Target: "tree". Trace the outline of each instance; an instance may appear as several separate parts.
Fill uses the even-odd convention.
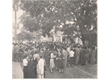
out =
[[[17,35],[18,40],[32,40],[33,38],[30,32],[28,31],[23,30],[18,34]]]
[[[76,34],[76,36],[82,37],[83,43],[86,40],[90,42],[91,34],[94,34],[94,31],[97,31],[97,0],[82,0],[74,1],[76,0],[71,1],[69,0],[53,1],[54,0],[46,1],[45,0],[43,1],[35,0],[29,1],[25,0],[21,0],[21,5],[20,3],[21,9],[22,9],[26,12],[30,14],[31,19],[30,20],[26,19],[23,24],[24,24],[26,20],[32,23],[32,25],[26,26],[29,30],[30,31],[37,31],[38,29],[42,29],[42,34],[44,37],[47,33],[48,37],[50,34],[50,32],[53,28],[55,25],[55,31],[60,30],[64,32],[64,34],[66,34],[70,36],[73,36],[73,34]],[[74,22],[74,24],[68,24],[65,22]],[[37,26],[33,27],[34,23],[31,22],[35,22]],[[77,34],[80,33],[82,34]],[[30,27],[32,28],[29,28]]]
[[[83,44],[86,39],[90,44],[91,47],[93,44],[91,44],[93,43],[97,41],[97,32],[96,34],[97,30],[97,0],[80,0],[78,1],[65,1],[66,5],[70,7],[69,8],[67,7],[69,9],[67,9],[70,14],[73,13],[75,14],[75,21],[76,25],[78,25],[80,29],[81,34],[83,42]],[[96,39],[95,41],[93,40]],[[92,43],[91,43],[91,41],[92,41]]]
[[[31,32],[39,30],[38,20],[36,18],[32,18],[29,13],[23,13],[23,14],[20,18],[20,23],[22,23],[26,30],[30,31]]]

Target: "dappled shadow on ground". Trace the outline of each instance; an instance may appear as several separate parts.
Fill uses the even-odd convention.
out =
[[[78,65],[77,67],[93,75],[97,77],[97,64],[88,64],[86,67],[85,65],[83,66]]]
[[[47,74],[45,74],[46,78],[58,78],[56,79],[61,78],[89,78],[93,79],[95,75],[96,77],[97,75],[97,64],[92,65],[94,64],[89,64],[86,66],[80,66],[82,65],[75,66],[72,68],[66,68],[64,69],[64,73],[57,73],[59,72],[54,70],[53,73],[50,73],[49,68],[47,68],[45,73]],[[21,63],[13,62],[13,78],[21,78],[21,80],[23,75],[22,72],[23,67]],[[19,68],[20,65],[21,68]]]
[[[92,73],[91,76],[87,74],[86,72],[86,75],[82,69],[81,68],[81,72],[78,67],[77,70],[75,67],[77,66],[72,67],[74,68],[65,68],[64,73],[58,73],[58,71],[55,71],[52,73],[49,72],[49,69],[46,70],[46,78],[93,78],[95,77],[92,77]]]

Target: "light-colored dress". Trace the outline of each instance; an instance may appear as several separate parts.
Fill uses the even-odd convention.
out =
[[[45,60],[44,59],[40,59],[38,62],[37,66],[37,70],[38,78],[44,78],[44,72]]]
[[[51,53],[50,58],[50,68],[54,68],[55,67],[54,58],[55,57],[53,53]]]

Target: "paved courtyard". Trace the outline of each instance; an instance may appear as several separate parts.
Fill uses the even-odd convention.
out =
[[[12,62],[12,78],[15,79],[23,79],[23,74],[21,66],[18,62]]]
[[[50,73],[49,69],[47,67],[46,74],[46,78],[93,78],[91,79],[96,78],[97,78],[97,65],[96,64],[92,65],[90,64],[86,66],[75,66],[72,68],[66,68],[64,69],[64,73],[60,73],[59,75],[58,71],[54,71],[53,73]],[[21,79],[23,79],[22,64],[17,62],[13,62],[12,69],[13,67],[12,71],[13,70],[12,72],[14,73],[12,75],[13,79],[18,79],[16,78]]]

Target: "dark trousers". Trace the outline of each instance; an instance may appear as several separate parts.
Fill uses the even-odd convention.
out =
[[[45,77],[46,66],[44,66],[44,79]]]
[[[24,66],[23,71],[24,78],[28,78],[27,71],[27,66]]]
[[[58,61],[58,69],[63,69],[64,68],[63,59],[59,60]]]
[[[74,57],[70,57],[70,65],[71,67],[74,63]]]
[[[44,79],[45,77],[45,69],[44,71]]]

